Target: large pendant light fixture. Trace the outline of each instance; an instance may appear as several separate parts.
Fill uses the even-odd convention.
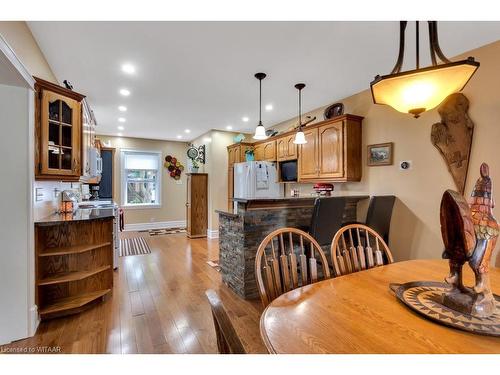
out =
[[[406,21],[400,21],[400,42],[398,59],[390,75],[381,76],[377,75],[370,85],[374,103],[388,105],[400,112],[413,114],[416,119],[420,114],[437,106],[449,95],[462,90],[480,65],[473,57],[460,61],[452,62],[446,58],[440,48],[438,40],[437,21],[428,21],[430,54],[432,66],[420,69],[419,62],[419,21],[416,22],[416,70],[401,72],[404,57]],[[437,57],[442,61],[438,65]]]
[[[295,87],[298,91],[298,116],[299,124],[293,143],[296,144],[305,144],[308,142],[306,141],[304,133],[302,129],[301,104],[301,93],[302,89],[306,86],[304,83],[299,83],[295,85]]]
[[[268,138],[267,134],[266,136],[266,131],[263,125],[261,120],[262,98],[262,80],[266,77],[266,73],[256,73],[255,76],[259,81],[259,122],[254,134],[253,139],[260,140],[262,140]]]

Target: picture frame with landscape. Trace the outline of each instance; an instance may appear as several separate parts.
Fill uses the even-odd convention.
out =
[[[367,146],[367,166],[376,166],[393,165],[393,142],[386,142],[388,143],[373,144]]]

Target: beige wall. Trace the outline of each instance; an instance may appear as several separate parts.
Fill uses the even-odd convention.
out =
[[[132,224],[156,222],[178,221],[186,219],[186,181],[185,174],[186,170],[181,174],[181,179],[177,181],[170,177],[166,168],[162,168],[161,195],[161,208],[141,209],[131,208],[125,209],[125,224]],[[121,191],[120,154],[122,149],[127,149],[147,151],[162,151],[162,159],[168,155],[176,156],[187,167],[186,156],[187,144],[184,142],[176,142],[144,139],[121,137],[115,137],[100,135],[101,141],[111,142],[111,147],[115,148],[114,169],[114,200],[121,205]]]
[[[440,258],[443,247],[440,233],[439,210],[441,196],[446,189],[456,189],[453,181],[441,156],[431,143],[430,139],[431,125],[441,120],[436,110],[425,113],[418,119],[398,112],[387,106],[373,105],[369,89],[356,95],[340,100],[345,106],[345,112],[363,116],[363,174],[362,181],[358,183],[335,184],[336,194],[368,193],[372,195],[393,194],[398,197],[393,214],[390,237],[390,244],[397,260],[420,258]],[[500,185],[500,159],[498,155],[498,143],[500,139],[500,70],[500,42],[496,42],[465,54],[461,57],[473,56],[482,64],[463,92],[468,97],[470,104],[469,114],[475,125],[466,191],[468,197],[479,174],[479,166],[483,161],[489,163],[494,189]],[[394,166],[366,167],[366,145],[383,142],[394,142]],[[412,169],[408,171],[400,171],[397,164],[403,160],[412,160]],[[278,125],[274,128],[287,129],[296,123],[296,118]],[[323,107],[309,113],[317,116],[319,121],[323,119]],[[311,185],[299,185],[303,194],[308,194],[312,189]],[[495,262],[500,266],[500,255]],[[287,188],[288,195],[292,185]]]
[[[39,47],[25,21],[0,21],[0,33],[2,36],[13,49],[18,57],[23,63],[32,75],[52,82],[57,84],[57,80]]]

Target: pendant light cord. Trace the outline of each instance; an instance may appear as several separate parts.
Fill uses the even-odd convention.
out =
[[[417,69],[421,68],[419,66],[419,21],[416,21],[416,69]]]
[[[298,97],[298,107],[299,124],[298,131],[302,131],[301,111],[301,91],[305,86],[305,84],[301,83],[299,83],[295,85],[295,87],[298,91],[299,92]]]
[[[298,110],[299,118],[299,131],[303,130],[302,129],[301,114],[301,89],[299,89],[299,112]]]
[[[259,126],[262,125],[261,117],[262,99],[262,79],[259,79]]]

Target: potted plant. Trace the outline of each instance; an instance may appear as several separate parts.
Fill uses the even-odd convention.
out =
[[[197,173],[199,169],[199,165],[198,162],[194,159],[190,159],[192,160],[192,164],[191,169],[192,173]]]
[[[245,152],[245,160],[248,161],[254,161],[254,150],[251,148],[247,148]]]

